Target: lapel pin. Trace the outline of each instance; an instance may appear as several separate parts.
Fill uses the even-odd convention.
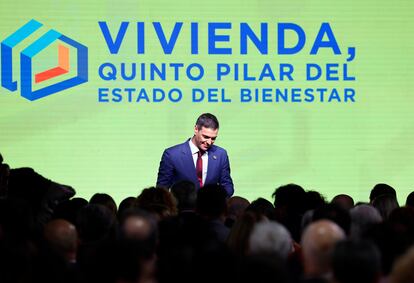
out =
[[[216,160],[217,158],[217,156],[215,155],[213,155],[213,159]]]

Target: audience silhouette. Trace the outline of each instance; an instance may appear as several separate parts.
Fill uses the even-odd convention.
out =
[[[71,186],[60,184],[41,175],[32,168],[10,168],[0,153],[0,282],[124,283],[211,282],[260,282],[297,283],[325,282],[348,283],[376,283],[380,282],[399,283],[414,283],[414,192],[408,195],[404,206],[398,206],[396,189],[381,182],[373,187],[366,202],[356,203],[348,194],[337,194],[329,204],[320,192],[306,189],[296,184],[279,185],[273,192],[274,203],[269,201],[270,196],[259,197],[251,202],[238,195],[228,198],[223,186],[210,184],[198,190],[191,181],[180,181],[169,188],[151,187],[142,190],[134,196],[125,196],[118,208],[112,196],[106,193],[96,193],[88,200],[75,196],[75,191]]]

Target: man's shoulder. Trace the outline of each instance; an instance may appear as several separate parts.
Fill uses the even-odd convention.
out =
[[[209,148],[209,152],[217,154],[227,154],[227,151],[223,148],[219,146],[215,145],[212,145],[210,149]]]
[[[184,142],[170,147],[164,150],[167,152],[174,152],[183,150],[187,148],[188,146],[189,148],[188,141],[188,140]]]

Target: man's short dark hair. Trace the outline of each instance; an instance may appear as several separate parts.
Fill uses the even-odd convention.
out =
[[[395,197],[396,199],[396,192],[394,188],[387,184],[383,183],[378,183],[380,184],[376,184],[371,191],[369,197],[371,204],[378,196],[386,194],[387,195],[391,195]]]
[[[213,114],[209,113],[203,113],[203,114],[199,116],[196,122],[196,125],[199,130],[203,127],[213,129],[218,129],[219,127],[219,123],[217,119]]]
[[[412,192],[407,196],[406,201],[406,206],[414,207],[414,191]]]
[[[196,205],[197,195],[197,193],[194,182],[184,180],[182,181],[177,182],[171,186],[171,193],[173,194],[177,201],[177,207],[179,211],[195,209]]]

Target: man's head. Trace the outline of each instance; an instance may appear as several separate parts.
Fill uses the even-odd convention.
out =
[[[69,261],[75,261],[76,257],[78,241],[78,236],[77,231],[74,225],[67,221],[62,219],[57,219],[49,222],[45,225],[44,230],[44,236],[46,240],[52,249]]]
[[[387,184],[383,183],[379,183],[374,186],[370,193],[369,200],[370,198],[370,203],[372,204],[375,199],[376,198],[382,195],[391,195],[395,197],[396,199],[396,192],[394,188]]]
[[[213,145],[218,134],[219,127],[219,123],[216,117],[209,113],[204,113],[197,119],[196,124],[194,128],[194,135],[191,141],[202,151],[206,151]]]
[[[323,277],[331,271],[331,257],[336,243],[346,238],[344,231],[335,223],[329,220],[319,220],[310,224],[305,230],[302,236],[301,242],[303,255],[304,269],[305,276],[310,277]]]
[[[332,200],[331,203],[334,203],[348,211],[354,207],[354,201],[352,197],[348,195],[344,194],[338,194],[340,195],[336,195]]]
[[[190,211],[195,210],[197,197],[197,193],[196,188],[194,182],[184,180],[182,181],[177,182],[171,186],[171,193],[173,194],[177,201],[177,207],[180,212],[185,211],[185,210]]]
[[[282,225],[275,221],[262,221],[255,224],[250,236],[249,240],[250,254],[273,254],[277,255],[283,259],[287,259],[289,253],[293,251],[293,245],[291,236],[287,229]]]

